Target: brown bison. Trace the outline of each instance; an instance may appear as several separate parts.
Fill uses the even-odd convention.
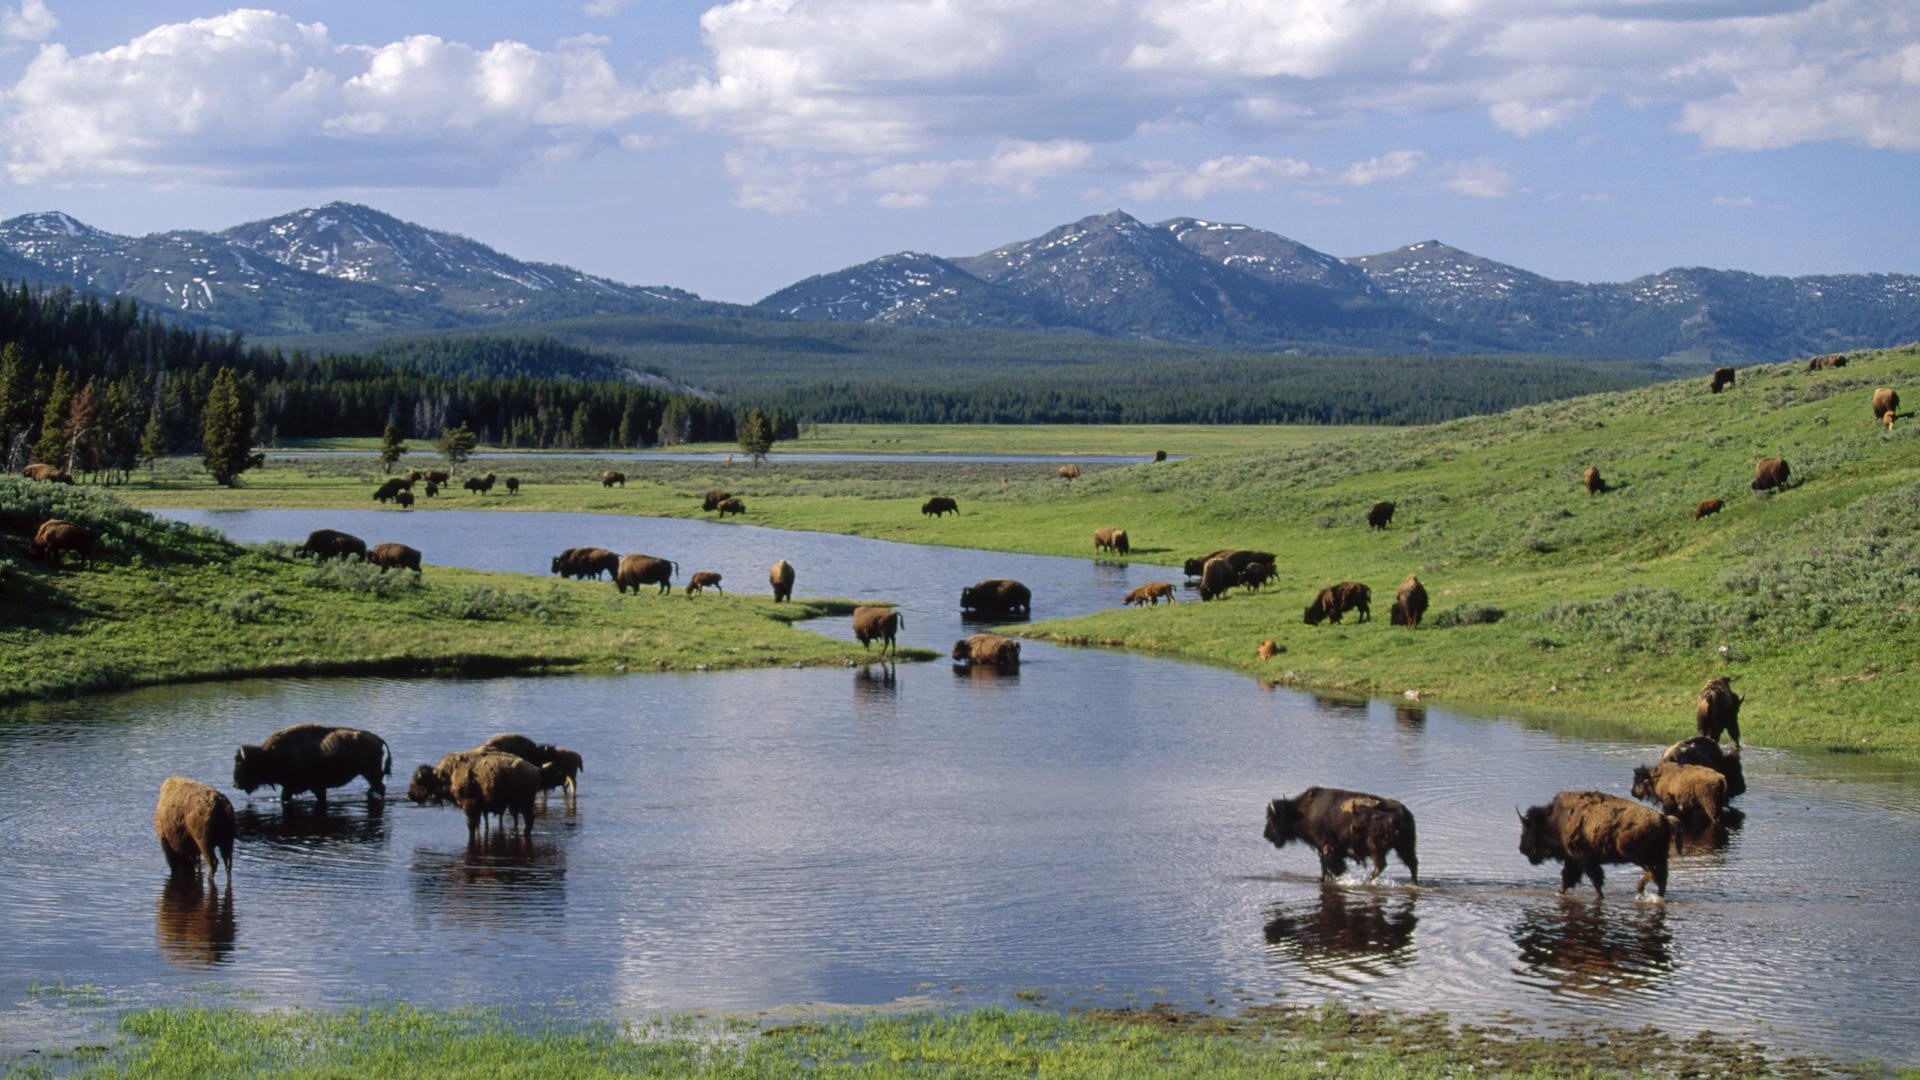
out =
[[[1238,583],[1249,592],[1257,592],[1275,575],[1271,565],[1263,562],[1254,561],[1246,564],[1238,576]]]
[[[933,496],[923,503],[921,511],[924,515],[938,517],[948,513],[959,514],[957,503],[953,498],[945,496]]]
[[[1876,420],[1887,424],[1891,428],[1889,418],[1896,414],[1899,404],[1899,396],[1894,389],[1887,387],[1879,387],[1874,392],[1872,401],[1873,413]]]
[[[520,489],[520,481],[517,477],[509,476],[504,481],[506,489],[510,495],[517,495]]]
[[[1522,826],[1518,850],[1535,866],[1550,858],[1562,860],[1561,893],[1575,886],[1584,874],[1593,884],[1597,895],[1603,895],[1603,865],[1626,863],[1640,866],[1645,871],[1635,893],[1642,892],[1651,881],[1659,897],[1665,897],[1669,850],[1678,832],[1677,821],[1626,799],[1596,791],[1562,791],[1546,806],[1533,806],[1518,815]]]
[[[376,502],[385,503],[394,500],[401,494],[409,491],[413,482],[403,477],[394,477],[386,480],[374,493],[373,498]]]
[[[895,651],[897,631],[905,625],[902,613],[890,608],[873,606],[860,606],[855,609],[852,619],[855,638],[862,644],[864,650],[875,640],[882,642],[882,656]]]
[[[686,594],[690,596],[700,593],[707,588],[711,588],[725,595],[721,585],[722,576],[719,572],[697,571],[691,575],[685,588]]]
[[[1154,454],[1153,461],[1157,463],[1166,461],[1168,456],[1166,450],[1156,450]]]
[[[1401,802],[1354,791],[1311,787],[1293,799],[1274,799],[1268,804],[1264,837],[1277,848],[1282,848],[1290,841],[1301,841],[1313,848],[1319,857],[1322,881],[1337,879],[1345,873],[1348,859],[1373,861],[1373,868],[1364,881],[1371,882],[1384,871],[1388,852],[1396,854],[1408,869],[1412,883],[1418,884],[1415,818]]]
[[[1724,751],[1717,740],[1695,735],[1671,745],[1661,755],[1660,762],[1706,766],[1718,772],[1726,779],[1726,795],[1729,800],[1744,794],[1747,789],[1742,762],[1738,751]]]
[[[161,784],[154,817],[154,828],[173,877],[197,876],[197,863],[204,859],[209,883],[213,881],[218,867],[224,860],[227,882],[231,882],[233,846],[237,832],[235,811],[227,797],[209,785],[180,776],[170,776]]]
[[[744,501],[736,497],[730,497],[719,502],[714,508],[720,518],[730,513],[738,515],[745,513]]]
[[[1322,590],[1314,602],[1305,609],[1304,620],[1308,625],[1318,625],[1324,621],[1341,622],[1345,613],[1350,610],[1358,610],[1360,614],[1356,621],[1364,622],[1370,620],[1370,588],[1362,583],[1346,581]]]
[[[1264,639],[1256,646],[1256,653],[1260,660],[1268,660],[1279,653],[1280,648],[1276,642],[1271,639]]]
[[[439,490],[439,483],[430,479],[426,481],[424,491],[426,497],[431,498],[437,497]]]
[[[1826,354],[1811,358],[1807,363],[1807,372],[1815,372],[1825,369],[1834,369],[1845,367],[1847,363],[1847,356],[1843,354]]]
[[[1606,483],[1596,466],[1587,466],[1582,474],[1582,482],[1590,497],[1607,490]]]
[[[1100,527],[1093,534],[1096,551],[1105,551],[1122,556],[1130,554],[1130,540],[1126,530],[1112,527]]]
[[[1058,470],[1058,474],[1062,479],[1070,482],[1080,477],[1081,473],[1080,467],[1076,464],[1069,464],[1061,465]]]
[[[1237,578],[1240,571],[1250,562],[1262,562],[1272,566],[1277,566],[1277,561],[1273,553],[1248,549],[1222,549],[1197,557],[1186,560],[1184,566],[1185,575],[1190,578],[1198,578],[1203,574],[1206,563],[1216,558],[1225,559],[1232,568]]]
[[[92,533],[84,527],[66,520],[54,518],[43,521],[38,527],[26,550],[28,557],[58,566],[63,562],[63,552],[71,551],[77,555],[83,565],[90,565],[94,549],[94,538]]]
[[[718,505],[733,496],[729,492],[718,490],[710,490],[704,496],[702,508],[704,512],[711,512],[717,509]]]
[[[417,574],[421,573],[421,552],[409,546],[395,542],[384,542],[374,546],[368,553],[366,560],[384,569],[411,569]]]
[[[1016,639],[992,633],[977,633],[955,643],[951,655],[956,663],[966,663],[976,666],[989,666],[1007,670],[1017,668],[1020,663],[1021,643]]]
[[[1724,504],[1720,498],[1710,498],[1701,501],[1697,504],[1693,514],[1693,520],[1697,521],[1703,518],[1721,512]]]
[[[521,836],[531,836],[535,799],[544,788],[541,769],[519,755],[497,750],[480,749],[447,754],[435,766],[420,765],[412,775],[407,797],[416,803],[453,801],[465,814],[471,839],[480,833],[487,814],[497,815],[502,832],[507,830],[506,816],[511,813],[518,821]]]
[[[34,463],[24,467],[21,474],[30,480],[66,484],[72,485],[74,481],[69,473],[55,465],[40,463]]]
[[[1756,492],[1774,489],[1782,489],[1787,485],[1790,472],[1789,466],[1783,458],[1775,456],[1764,458],[1757,462],[1753,479],[1749,487]]]
[[[489,493],[496,482],[495,474],[489,472],[480,477],[470,477],[464,481],[463,487],[469,491],[484,495]]]
[[[505,733],[490,738],[477,749],[500,751],[520,756],[541,770],[544,789],[563,787],[570,795],[577,789],[577,775],[583,771],[583,760],[577,752],[545,743],[538,743],[524,735]]]
[[[791,600],[795,577],[794,567],[787,561],[783,559],[776,562],[770,570],[769,579],[774,595],[774,602],[778,603]]]
[[[279,786],[283,804],[302,791],[312,791],[318,807],[325,808],[327,789],[342,786],[358,775],[367,781],[370,799],[384,799],[384,777],[391,775],[391,756],[385,741],[377,735],[357,729],[305,723],[276,731],[259,745],[243,745],[235,752],[233,786],[249,794],[263,786]]]
[[[1725,388],[1735,385],[1736,371],[1732,366],[1722,366],[1715,369],[1711,378],[1709,389],[1711,393],[1718,394]]]
[[[296,556],[310,556],[322,561],[332,558],[346,559],[350,556],[364,558],[367,552],[367,546],[364,540],[342,531],[330,529],[319,529],[311,532],[305,542],[293,548]]]
[[[1370,529],[1379,529],[1383,530],[1389,527],[1395,511],[1395,504],[1391,501],[1382,500],[1375,503],[1370,510],[1368,516],[1368,524]]]
[[[603,548],[586,546],[566,549],[552,560],[551,572],[566,578],[598,579],[602,573],[613,575],[617,574],[621,556]]]
[[[629,589],[638,594],[642,585],[657,585],[659,596],[671,591],[671,578],[677,570],[677,564],[669,560],[633,552],[620,558],[615,576],[617,591],[624,595]]]
[[[1429,600],[1427,590],[1414,574],[1400,584],[1390,610],[1390,625],[1417,629],[1428,607]]]
[[[1009,579],[985,579],[972,586],[963,588],[960,598],[960,606],[963,613],[974,613],[991,616],[1024,616],[1030,614],[1031,593],[1029,588],[1020,582]]]
[[[1171,603],[1176,601],[1175,590],[1170,582],[1156,581],[1139,586],[1129,591],[1123,598],[1123,606],[1156,606],[1162,598]]]
[[[1728,799],[1726,778],[1719,772],[1707,766],[1671,763],[1662,763],[1655,766],[1638,766],[1634,768],[1631,792],[1635,798],[1661,805],[1664,814],[1684,819],[1690,815],[1705,819],[1710,825],[1717,825]]]
[[[438,485],[446,485],[451,479],[451,473],[446,470],[429,470],[424,474],[424,478],[429,484]]]
[[[1239,574],[1226,558],[1215,558],[1207,562],[1202,570],[1198,592],[1200,599],[1204,602],[1225,595],[1234,585],[1238,584]]]
[[[617,484],[623,487],[627,478],[624,472],[613,470],[604,470],[601,475],[601,481],[604,488],[611,488]]]
[[[1738,714],[1743,699],[1731,690],[1729,676],[1717,675],[1710,678],[1696,697],[1696,730],[1699,735],[1717,742],[1723,730],[1729,734],[1736,750],[1740,745]]]

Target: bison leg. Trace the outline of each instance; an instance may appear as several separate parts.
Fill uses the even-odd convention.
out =
[[[1386,866],[1386,853],[1383,849],[1372,854],[1373,870],[1368,874],[1363,883],[1371,883],[1383,873]]]
[[[1643,893],[1646,887],[1650,882],[1654,884],[1657,896],[1664,900],[1667,881],[1667,868],[1663,865],[1645,868],[1643,876],[1636,889],[1636,895]]]
[[[1395,849],[1395,852],[1409,871],[1412,884],[1418,885],[1418,861],[1414,841],[1410,838],[1404,838]]]
[[[1584,872],[1582,864],[1570,859],[1562,863],[1561,884],[1560,890],[1563,894],[1579,884]]]
[[[1333,880],[1343,876],[1347,868],[1346,861],[1342,854],[1330,849],[1321,851],[1320,856],[1322,871],[1322,880]]]
[[[177,877],[182,876],[193,869],[191,861],[187,858],[183,852],[178,852],[163,838],[159,842],[172,875]]]
[[[1584,865],[1584,872],[1596,889],[1596,896],[1603,896],[1604,871],[1600,862],[1596,860],[1589,860]]]

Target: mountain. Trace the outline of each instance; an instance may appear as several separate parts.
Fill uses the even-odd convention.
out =
[[[1026,298],[982,280],[949,260],[924,254],[908,252],[887,256],[831,274],[814,276],[774,293],[754,306],[761,310],[806,321],[857,322],[949,328],[979,327],[1033,329],[1062,324],[1065,318],[1042,301]]]

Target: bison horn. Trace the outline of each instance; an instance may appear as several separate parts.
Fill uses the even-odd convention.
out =
[[[1525,814],[1516,805],[1516,816],[1522,824],[1525,824],[1526,820]]]

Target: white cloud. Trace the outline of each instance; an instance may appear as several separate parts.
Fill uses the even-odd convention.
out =
[[[1483,158],[1467,161],[1448,163],[1437,170],[1445,190],[1468,197],[1489,199],[1510,197],[1521,190],[1514,179],[1499,162]]]
[[[46,40],[58,27],[59,21],[48,8],[43,0],[23,0],[19,5],[0,8],[0,39],[18,42],[34,42]]]
[[[1716,195],[1710,200],[1710,204],[1717,207],[1752,208],[1758,206],[1758,201],[1749,196],[1733,197],[1721,195]]]
[[[58,43],[44,46],[0,102],[7,137],[6,168],[17,182],[84,183],[123,178],[158,183],[214,183],[243,186],[465,184],[489,183],[531,162],[617,144],[644,103],[641,93],[620,83],[595,39],[574,39],[547,52],[510,40],[482,49],[424,34],[375,47],[336,42],[322,23],[300,23],[271,11],[239,9],[216,17],[160,26],[119,47],[75,56]]]

